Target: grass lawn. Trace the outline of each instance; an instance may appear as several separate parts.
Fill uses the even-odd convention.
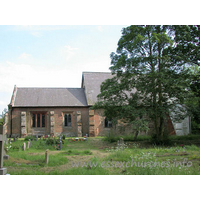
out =
[[[88,141],[69,141],[69,138],[66,138],[61,150],[56,150],[54,145],[47,145],[43,139],[34,142],[31,148],[22,151],[22,146],[23,142],[28,142],[21,139],[17,141],[12,141],[12,148],[6,153],[9,155],[9,159],[4,161],[4,165],[7,169],[7,173],[13,175],[137,175],[188,175],[196,175],[200,174],[200,136],[176,137],[172,136],[172,141],[170,146],[154,146],[148,143],[149,138],[145,137],[144,139],[140,138],[137,142],[129,141],[125,142],[125,146],[123,150],[117,146],[117,142],[111,142],[105,141],[102,137],[92,138],[88,138]],[[46,149],[49,149],[49,163],[45,165],[45,153]]]

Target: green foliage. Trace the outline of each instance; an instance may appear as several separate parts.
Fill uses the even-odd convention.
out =
[[[31,135],[27,136],[24,138],[24,141],[29,141],[29,138],[32,142],[33,139],[36,139],[36,137]]]
[[[66,138],[64,134],[62,136],[62,140],[66,140],[64,139]]]
[[[117,135],[113,132],[111,131],[101,140],[106,141],[107,141],[111,143],[116,142],[121,138],[125,139],[123,140],[127,142],[130,141],[135,141],[135,136],[133,134],[125,135]],[[142,135],[141,137],[140,134],[137,138],[137,141],[148,141],[150,140],[150,136]]]
[[[4,117],[2,118],[0,118],[0,125],[1,127],[4,123]]]
[[[198,48],[195,46],[200,42],[195,38],[195,34],[199,33],[198,26],[173,26],[150,25],[144,26],[130,26],[123,29],[121,38],[118,43],[118,47],[116,53],[112,52],[110,56],[111,58],[111,65],[110,69],[114,77],[102,83],[101,88],[101,94],[98,96],[99,100],[94,107],[94,109],[104,108],[106,116],[110,118],[126,120],[128,122],[134,122],[141,116],[145,116],[154,123],[155,141],[160,142],[167,141],[164,131],[164,124],[168,114],[172,116],[174,121],[182,120],[188,115],[187,110],[184,106],[185,100],[189,95],[190,76],[189,71],[185,64],[190,64],[193,60],[194,64],[198,59],[199,53]],[[188,60],[183,52],[187,51],[189,49],[190,51],[194,50],[198,55],[198,56],[192,59],[195,54],[186,54],[191,57]],[[185,45],[189,48],[184,51],[184,45]],[[191,45],[187,45],[185,41],[189,41]],[[182,33],[183,30],[187,32]]]
[[[192,133],[195,134],[200,134],[200,70],[197,65],[190,67],[191,81],[190,88],[189,93],[190,91],[190,97],[186,100],[186,104],[191,115],[191,123]]]

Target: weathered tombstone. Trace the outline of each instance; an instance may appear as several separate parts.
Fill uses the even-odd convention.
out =
[[[47,149],[45,153],[45,164],[48,164],[49,160],[49,149]]]
[[[29,140],[29,149],[32,145],[32,143],[30,139]]]
[[[22,150],[25,151],[26,147],[26,143],[23,143]]]
[[[62,140],[60,136],[60,142],[59,147],[61,151],[62,148]]]
[[[4,132],[0,133],[0,175],[6,175],[7,171],[7,169],[5,168],[3,168],[3,159],[4,145],[4,141],[6,140],[6,136],[2,133]]]
[[[31,148],[30,147],[30,141],[28,141],[27,144],[27,149]]]
[[[14,137],[14,143],[16,141],[16,137]]]
[[[88,134],[86,134],[86,142],[87,140]]]
[[[9,159],[9,155],[4,155],[3,158],[4,160],[8,160]]]
[[[119,139],[117,142],[117,143],[118,148],[120,144],[119,143]]]
[[[34,144],[34,137],[32,140],[32,144]]]
[[[38,141],[38,135],[36,135],[36,141]]]

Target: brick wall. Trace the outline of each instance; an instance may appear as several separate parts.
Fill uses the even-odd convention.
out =
[[[89,123],[88,114],[89,112],[87,107],[63,107],[55,108],[51,107],[47,108],[17,108],[13,107],[12,110],[12,135],[17,135],[21,136],[22,131],[21,130],[22,126],[21,121],[22,120],[21,116],[22,112],[26,112],[26,126],[25,126],[27,134],[50,134],[51,130],[50,115],[50,111],[54,111],[54,134],[57,135],[61,134],[72,135],[76,136],[77,134],[78,129],[77,122],[77,111],[81,111],[82,134],[83,136],[87,133],[89,132]],[[46,127],[37,128],[33,128],[32,125],[32,112],[41,112],[45,113],[46,117]],[[71,127],[65,127],[64,124],[64,114],[66,113],[70,113],[71,115]],[[8,127],[11,127],[10,123]],[[8,132],[11,132],[10,128]],[[10,111],[9,114],[11,115]],[[10,119],[9,122],[11,121]]]

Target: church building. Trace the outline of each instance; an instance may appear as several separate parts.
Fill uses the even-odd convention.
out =
[[[22,137],[29,135],[53,135],[57,136],[64,133],[67,136],[84,136],[88,134],[92,136],[102,135],[106,132],[110,130],[110,124],[106,121],[102,110],[90,110],[90,107],[94,105],[97,100],[97,96],[100,92],[100,84],[107,79],[112,77],[111,73],[97,72],[83,72],[81,88],[31,88],[14,86],[14,88],[10,104],[8,106],[9,110],[8,115],[7,133],[13,137],[17,136]]]
[[[103,81],[112,77],[111,73],[101,72],[83,72],[82,77],[82,83],[80,88],[31,88],[14,86],[14,88],[10,104],[8,106],[9,110],[8,112],[7,135],[13,137],[24,137],[28,135],[36,135],[40,136],[45,135],[53,135],[58,136],[63,133],[67,136],[76,136],[81,137],[87,134],[91,137],[105,135],[112,127],[112,123],[105,118],[103,110],[92,110],[91,108],[97,101],[97,96],[100,92],[100,86]],[[172,133],[183,135],[190,133],[189,124],[189,119],[188,117],[184,123],[180,124],[172,124],[170,119],[169,124]],[[181,130],[175,130],[177,126]],[[182,127],[185,123],[186,128]]]

